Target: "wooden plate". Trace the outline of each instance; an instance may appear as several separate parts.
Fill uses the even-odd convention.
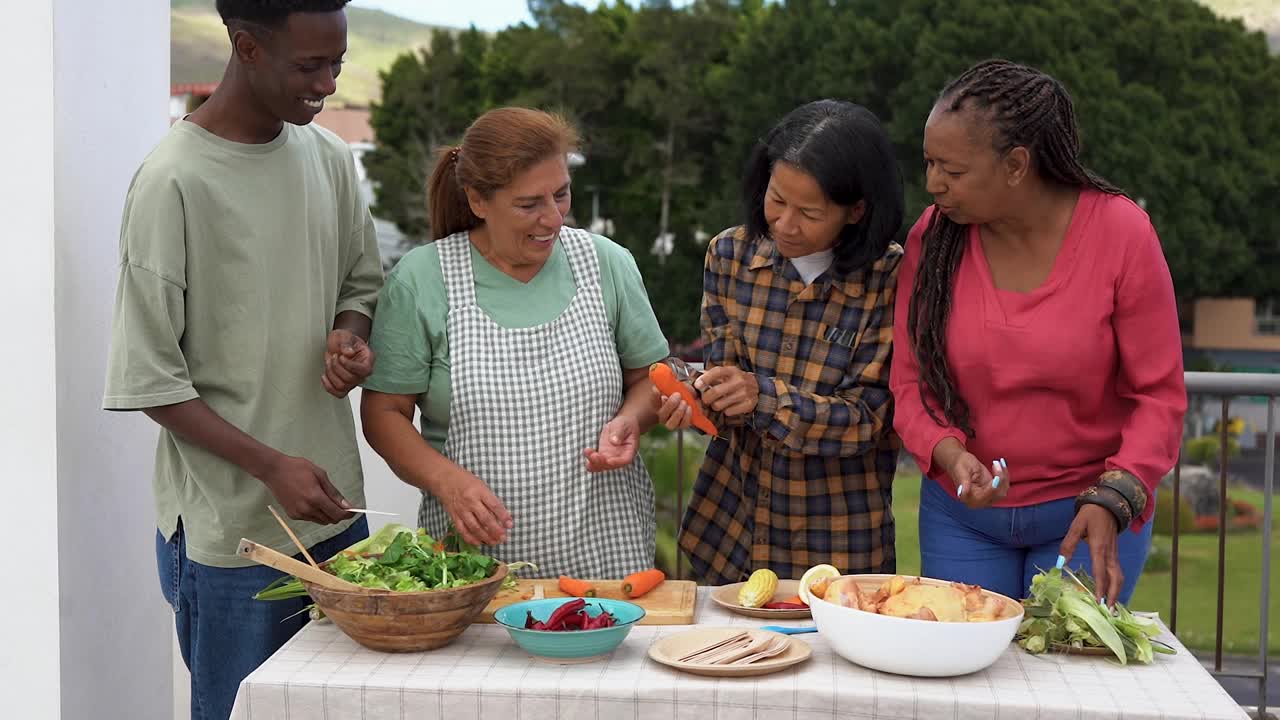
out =
[[[782,654],[752,664],[739,666],[710,666],[679,662],[678,658],[683,657],[699,649],[742,632],[743,627],[708,627],[685,631],[663,637],[650,646],[648,654],[654,661],[687,673],[712,677],[751,677],[769,674],[783,670],[808,660],[811,655],[811,649],[808,644],[798,639],[763,630],[751,630],[751,632],[788,638],[789,647]]]
[[[811,617],[811,612],[808,608],[801,610],[796,609],[786,610],[780,609],[750,608],[740,605],[737,600],[738,592],[745,583],[741,582],[717,587],[712,591],[711,598],[713,602],[735,613],[752,617],[776,620],[787,619],[802,619]],[[773,599],[780,600],[798,595],[800,584],[798,580],[779,580]]]

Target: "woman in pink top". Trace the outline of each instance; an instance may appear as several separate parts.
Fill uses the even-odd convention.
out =
[[[1060,82],[1031,68],[995,59],[972,67],[945,87],[925,124],[926,188],[935,201],[910,231],[896,301],[895,345],[890,384],[895,400],[895,428],[925,474],[919,519],[923,575],[977,584],[1016,598],[1025,596],[1032,575],[1066,561],[1095,575],[1099,599],[1127,603],[1148,553],[1156,485],[1177,459],[1186,404],[1180,337],[1172,281],[1155,231],[1143,210],[1078,162],[1079,143],[1071,100]]]

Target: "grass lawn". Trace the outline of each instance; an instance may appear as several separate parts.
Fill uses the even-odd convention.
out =
[[[1259,531],[1231,533],[1227,535],[1224,628],[1224,653],[1249,654],[1258,651],[1262,539]],[[1213,650],[1216,622],[1217,533],[1184,535],[1180,536],[1178,637],[1192,650]],[[675,490],[677,469],[674,438],[662,432],[651,432],[643,439],[641,452],[654,479],[658,497],[658,565],[673,575],[676,554],[675,535],[678,513]],[[894,481],[894,505],[898,570],[905,574],[918,574],[920,567],[918,536],[919,474],[903,471]],[[1145,571],[1130,606],[1135,610],[1158,612],[1164,622],[1169,623],[1171,571],[1164,569]],[[1271,622],[1269,653],[1280,654],[1280,563],[1280,522],[1273,522]],[[686,435],[684,455],[685,503],[697,472],[706,443],[696,435]],[[1251,503],[1262,509],[1262,493],[1232,488],[1231,496]],[[1156,535],[1152,544],[1167,557],[1171,549],[1171,537]]]
[[[1181,534],[1179,542],[1178,636],[1183,643],[1195,650],[1212,650],[1215,642],[1217,594],[1217,533],[1206,534]],[[1262,539],[1260,531],[1228,533],[1226,541],[1226,562],[1224,604],[1224,653],[1257,653],[1259,639]],[[1169,621],[1171,571],[1145,572],[1136,590],[1132,603],[1134,609],[1159,612],[1165,623]],[[1280,524],[1273,520],[1271,571],[1269,654],[1280,654],[1280,583]],[[1262,509],[1263,493],[1242,489],[1231,489],[1232,497],[1247,501]],[[1153,544],[1167,553],[1171,550],[1172,537],[1156,535]]]

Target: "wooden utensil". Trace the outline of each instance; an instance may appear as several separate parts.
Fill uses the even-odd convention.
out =
[[[733,661],[728,664],[737,665],[746,665],[767,659],[783,653],[789,646],[790,638],[775,636],[770,639],[763,648],[753,654]]]
[[[269,510],[302,554],[310,563],[314,568],[319,569],[319,566],[314,559],[293,532],[284,520],[271,505],[267,505]]]
[[[742,629],[731,627],[701,627],[660,637],[657,641],[650,645],[648,656],[654,661],[685,673],[713,677],[750,677],[779,672],[810,659],[812,652],[807,643],[791,637],[782,651],[771,657],[754,660],[747,664],[715,665],[681,662],[679,658],[686,657],[695,651],[727,638],[742,635]],[[755,633],[766,634],[759,631],[751,631]]]
[[[731,635],[717,641],[713,642],[706,646],[697,649],[682,657],[676,658],[678,662],[691,662],[700,657],[711,653],[731,644],[735,644],[746,640],[747,636],[746,630],[735,635]]]
[[[242,538],[237,550],[237,554],[258,563],[292,575],[299,578],[333,590],[342,591],[375,592],[369,589],[341,579],[317,567],[313,567],[255,542]]]

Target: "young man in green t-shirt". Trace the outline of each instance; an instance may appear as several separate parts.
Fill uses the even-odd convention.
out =
[[[232,52],[222,83],[205,104],[176,124],[141,165],[129,189],[122,224],[119,275],[104,408],[143,411],[161,426],[153,483],[157,516],[157,558],[162,590],[173,608],[182,654],[191,672],[192,718],[228,718],[240,681],[303,625],[305,601],[257,602],[251,596],[280,575],[235,555],[242,536],[292,555],[297,552],[267,506],[283,507],[297,536],[322,559],[368,535],[367,523],[347,509],[364,505],[363,482],[348,392],[372,372],[374,357],[366,343],[382,272],[373,223],[362,198],[350,148],[311,121],[334,92],[346,47],[345,0],[218,0],[217,7],[231,38]]]

